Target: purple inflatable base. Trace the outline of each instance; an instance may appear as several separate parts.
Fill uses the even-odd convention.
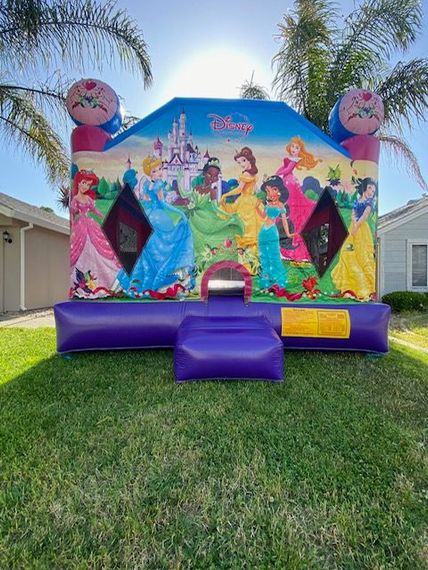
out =
[[[176,344],[177,332],[185,317],[264,317],[277,333],[286,349],[377,352],[382,353],[388,352],[388,325],[391,308],[387,305],[375,303],[320,305],[322,304],[263,303],[251,302],[246,305],[241,297],[212,297],[208,302],[194,301],[123,302],[101,301],[69,301],[57,304],[54,308],[57,336],[57,352],[62,353],[82,351],[139,349],[148,348],[173,348]],[[282,307],[293,308],[344,309],[348,311],[351,325],[349,338],[281,337],[281,311]]]
[[[269,321],[262,317],[238,317],[234,316],[218,317],[200,317],[190,316],[184,320],[178,331],[174,353],[174,371],[176,382],[200,380],[224,379],[231,380],[268,380],[274,382],[283,382],[283,368],[284,354],[283,345],[279,337],[272,327]]]
[[[280,384],[284,382],[284,380],[275,380],[268,378],[264,378],[232,377],[228,376],[226,377],[209,377],[199,378],[179,379],[175,378],[174,383],[177,384],[198,383],[201,382],[217,382],[221,383],[226,382],[262,382],[272,384]]]

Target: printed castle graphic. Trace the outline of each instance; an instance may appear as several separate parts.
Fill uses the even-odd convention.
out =
[[[178,120],[174,118],[168,134],[168,145],[165,153],[164,145],[158,136],[153,145],[154,155],[163,160],[163,166],[164,180],[168,182],[172,187],[176,187],[174,183],[177,179],[177,174],[180,170],[183,175],[183,180],[182,184],[186,192],[192,188],[192,182],[197,176],[201,174],[204,166],[210,158],[208,149],[203,156],[197,145],[194,145],[192,133],[187,131],[187,118],[183,109]]]

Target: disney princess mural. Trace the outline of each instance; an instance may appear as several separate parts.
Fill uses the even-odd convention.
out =
[[[220,203],[221,208],[226,212],[238,214],[244,226],[244,230],[243,235],[236,235],[237,246],[242,249],[251,248],[256,255],[258,248],[258,236],[262,223],[261,217],[256,215],[256,208],[258,201],[255,191],[256,187],[258,169],[256,165],[256,159],[252,151],[249,147],[243,147],[234,157],[235,162],[241,167],[241,174],[238,180],[239,184],[237,188],[223,194]],[[227,203],[227,198],[231,196],[238,196],[234,203]]]
[[[95,192],[91,189],[99,184],[99,178],[92,172],[80,169],[75,175],[72,188],[70,205],[71,223],[70,253],[71,283],[70,296],[86,298],[96,298],[102,296],[109,296],[116,275],[121,265],[98,223],[88,215],[93,214],[103,219],[103,215],[95,206]]]
[[[143,181],[140,202],[153,228],[153,232],[136,263],[130,276],[123,268],[118,275],[118,282],[125,293],[131,297],[145,295],[161,290],[175,284],[180,284],[183,290],[189,291],[194,286],[193,269],[195,260],[192,234],[185,214],[165,201],[165,196],[167,184],[163,179],[162,163],[161,159],[149,155],[143,162],[143,171],[148,178]]]
[[[308,218],[314,207],[315,203],[304,195],[301,186],[293,171],[303,169],[310,170],[316,167],[321,161],[321,159],[316,159],[313,154],[306,150],[304,141],[299,137],[295,135],[286,146],[287,155],[283,160],[282,166],[277,170],[276,174],[282,178],[284,184],[287,188],[289,193],[288,203],[290,220],[293,222],[296,234],[293,240],[293,248],[284,252],[285,256],[289,259],[296,261],[310,261],[310,256],[303,240],[300,235]]]
[[[204,166],[201,175],[195,178],[192,185],[194,190],[188,192],[184,192],[181,175],[177,176],[178,189],[181,197],[186,200],[186,212],[192,232],[196,258],[200,258],[207,254],[207,250],[214,252],[219,246],[237,235],[241,236],[244,230],[244,226],[238,215],[226,212],[217,205],[218,187],[221,171],[220,161],[215,157],[211,157]]]
[[[360,181],[358,188],[359,198],[353,203],[352,218],[349,234],[342,247],[338,263],[332,271],[331,275],[333,282],[342,295],[357,298],[361,300],[369,300],[375,296],[375,257],[373,236],[368,221],[375,211],[374,201],[377,189],[377,183],[373,178],[367,177]]]
[[[222,190],[218,188],[221,171],[219,160],[215,157],[210,157],[207,161],[202,170],[202,173],[195,178],[192,182],[192,188],[201,195],[209,195],[210,200],[217,200],[219,194]]]
[[[288,198],[288,192],[279,176],[271,176],[263,183],[261,188],[266,194],[266,203],[264,209],[261,201],[257,202],[256,211],[259,217],[263,220],[263,224],[260,230],[258,241],[260,261],[260,273],[259,284],[262,289],[267,289],[273,285],[277,285],[284,288],[287,284],[287,278],[285,266],[281,259],[279,234],[277,224],[280,219],[285,233],[288,238],[293,238],[294,234],[290,233],[287,215],[287,210],[285,204]]]

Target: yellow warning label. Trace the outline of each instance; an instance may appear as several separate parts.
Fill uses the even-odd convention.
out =
[[[331,309],[297,308],[281,308],[281,319],[282,325],[281,332],[281,336],[307,337],[330,338],[350,338],[350,319],[348,310],[340,309],[335,310]]]

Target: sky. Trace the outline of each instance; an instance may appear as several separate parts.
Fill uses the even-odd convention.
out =
[[[276,37],[278,30],[277,26],[283,16],[292,6],[291,0],[179,0],[166,0],[162,3],[119,0],[118,7],[127,9],[143,31],[152,62],[153,86],[145,91],[141,79],[119,69],[113,70],[109,64],[101,71],[87,67],[84,74],[77,72],[68,75],[75,79],[86,77],[97,77],[110,84],[123,99],[127,113],[142,118],[174,97],[205,97],[238,98],[240,85],[254,74],[254,81],[270,88],[274,74],[271,62],[280,45]],[[19,149],[3,141],[0,150],[0,191],[33,204],[53,207],[59,215],[65,215],[57,206],[55,189],[48,185],[42,166],[36,164]],[[379,176],[379,212],[385,213],[421,196],[423,190],[407,175],[404,165],[382,152]],[[428,180],[428,123],[404,132],[421,165],[424,177]],[[406,58],[427,56],[428,24],[425,17],[424,30]],[[73,125],[70,119],[60,130],[68,142]],[[353,2],[347,0],[340,3],[341,10],[346,16],[353,7]],[[45,80],[52,70],[39,70],[40,79]],[[428,16],[428,0],[424,1],[424,13]]]

